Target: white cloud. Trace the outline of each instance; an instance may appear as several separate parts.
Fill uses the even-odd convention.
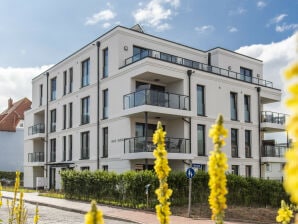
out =
[[[206,25],[199,27],[195,27],[195,30],[200,33],[213,32],[211,31],[215,30],[215,27],[211,25]]]
[[[257,2],[257,6],[260,10],[261,9],[267,6],[267,4],[263,1],[259,1]]]
[[[108,28],[112,25],[111,24],[107,22],[103,24],[102,27],[104,28]]]
[[[109,9],[105,10],[104,10],[97,13],[93,15],[91,16],[93,17],[88,17],[86,20],[85,25],[94,25],[101,21],[107,21],[112,19],[115,18],[116,14],[116,13]]]
[[[31,82],[34,77],[40,74],[45,71],[53,65],[46,65],[44,66],[38,67],[18,68],[14,68],[10,67],[6,68],[0,67],[0,113],[7,108],[7,102],[10,97],[15,101],[16,101],[25,97],[32,99],[32,84]]]
[[[139,23],[145,26],[153,27],[154,28],[159,31],[170,29],[170,25],[165,21],[170,20],[173,15],[172,7],[177,8],[180,4],[180,0],[151,0],[149,3],[142,8],[137,9],[133,14],[136,23]],[[140,8],[144,4],[139,4]]]
[[[235,27],[228,27],[228,31],[232,33],[237,32],[238,32],[238,29]]]
[[[269,24],[266,25],[276,24],[282,21],[287,15],[288,14],[282,14],[278,15],[270,20]]]
[[[298,28],[298,24],[287,24],[285,23],[281,25],[277,25],[275,29],[277,32],[283,32],[289,30],[297,30]]]
[[[245,13],[246,13],[247,10],[241,7],[240,7],[235,10],[230,10],[229,13],[230,17],[232,15],[241,15]]]
[[[296,36],[294,33],[292,36],[279,42],[268,44],[260,44],[240,47],[236,52],[250,56],[259,59],[263,61],[263,79],[274,82],[273,83],[274,88],[276,88],[284,90],[284,84],[282,74],[283,69],[293,61],[298,60],[296,52]],[[266,105],[266,110],[269,110],[284,113],[288,113],[283,104],[284,103],[278,103],[276,104],[270,104]],[[285,98],[285,93],[286,92],[282,91],[282,98]]]

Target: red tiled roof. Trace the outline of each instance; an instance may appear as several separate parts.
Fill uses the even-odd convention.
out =
[[[16,130],[16,128],[19,122],[24,119],[24,112],[29,109],[31,108],[31,102],[29,99],[25,98],[22,99],[14,103],[13,104],[11,100],[11,106],[9,107],[0,114],[0,131],[8,131],[15,132]]]

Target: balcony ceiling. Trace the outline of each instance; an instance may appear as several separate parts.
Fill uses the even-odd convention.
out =
[[[173,83],[179,81],[181,81],[182,80],[174,77],[158,74],[150,72],[147,71],[147,72],[142,73],[135,76],[134,78],[137,79],[151,82],[164,84],[168,84]]]

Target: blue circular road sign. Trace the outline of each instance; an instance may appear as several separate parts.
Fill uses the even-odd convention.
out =
[[[187,179],[188,178],[192,178],[195,174],[195,172],[193,168],[188,168],[186,172]]]

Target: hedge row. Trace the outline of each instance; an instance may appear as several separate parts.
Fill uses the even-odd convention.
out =
[[[149,192],[149,207],[154,207],[157,202],[154,191],[158,186],[158,179],[152,171],[143,171],[139,172],[131,171],[121,174],[117,174],[112,172],[98,171],[93,172],[87,171],[81,171],[67,170],[61,172],[61,175],[65,197],[71,199],[88,200],[95,199],[99,202],[137,208],[147,206],[147,196],[145,192],[145,186],[150,183]],[[252,206],[263,207],[268,206],[275,207],[279,207],[281,199],[288,199],[281,183],[277,181],[252,178],[246,178],[239,176],[227,175],[228,182],[227,183],[229,192],[227,199],[229,205]],[[173,190],[173,194],[171,198],[172,205],[183,205],[188,203],[188,194],[189,182],[184,172],[171,172],[168,181],[169,187]],[[192,203],[208,203],[209,190],[208,185],[209,175],[205,172],[197,172],[192,181]]]

